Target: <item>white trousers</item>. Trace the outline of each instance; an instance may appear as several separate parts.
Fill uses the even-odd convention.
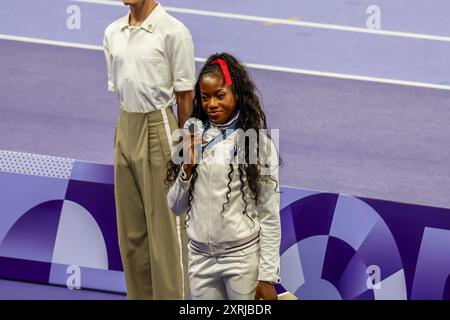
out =
[[[257,243],[249,248],[225,255],[215,256],[211,256],[194,252],[189,249],[189,274],[191,295],[193,300],[254,300],[256,288],[258,282],[259,264],[259,243]]]

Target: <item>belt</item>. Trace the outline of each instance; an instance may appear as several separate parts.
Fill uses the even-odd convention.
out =
[[[164,106],[158,109],[156,109],[149,111],[142,112],[130,111],[127,110],[126,106],[122,105],[121,103],[120,108],[126,112],[131,113],[137,113],[146,114],[151,113],[156,111],[160,111],[164,109],[169,108],[173,111],[174,99],[170,99]]]
[[[213,256],[221,255],[230,253],[238,251],[249,247],[258,242],[260,237],[259,232],[255,237],[255,234],[235,242],[230,242],[218,244],[208,243],[203,243],[195,241],[190,238],[190,246],[195,252],[200,253],[207,254]]]

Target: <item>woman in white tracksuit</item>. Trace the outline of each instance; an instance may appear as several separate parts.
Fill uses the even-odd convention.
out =
[[[224,53],[211,56],[201,70],[196,84],[193,117],[199,119],[191,125],[206,128],[200,135],[201,139],[188,139],[189,147],[184,139],[184,162],[174,161],[169,163],[167,180],[171,187],[168,194],[168,204],[176,215],[187,213],[187,231],[189,238],[189,270],[191,295],[195,299],[278,299],[274,286],[279,280],[279,250],[281,235],[279,212],[278,153],[270,137],[265,133],[266,121],[253,83],[244,67],[231,55]],[[249,140],[245,144],[245,134]]]

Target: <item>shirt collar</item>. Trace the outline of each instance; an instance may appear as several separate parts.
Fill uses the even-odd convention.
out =
[[[150,14],[145,20],[139,27],[151,33],[155,30],[159,17],[165,10],[164,9],[159,2]],[[129,25],[130,11],[126,16],[122,18],[119,24],[119,28],[122,30],[128,27],[130,27]]]

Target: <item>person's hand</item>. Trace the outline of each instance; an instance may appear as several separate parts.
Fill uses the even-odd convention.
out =
[[[183,164],[183,169],[187,176],[185,180],[189,180],[192,174],[192,171],[194,167],[199,161],[198,153],[201,153],[201,144],[205,142],[202,137],[193,133],[188,133],[190,134],[185,135],[183,139],[184,146],[183,147],[183,152],[186,154],[185,159],[189,160]]]
[[[275,287],[272,283],[265,281],[259,281],[256,289],[255,300],[278,300],[278,296]]]

